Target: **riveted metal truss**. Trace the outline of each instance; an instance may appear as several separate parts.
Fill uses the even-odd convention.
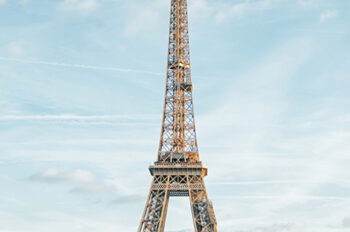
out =
[[[150,191],[138,231],[141,232],[163,232],[165,224],[168,205],[169,197],[180,197],[189,196],[190,200],[195,230],[197,232],[217,232],[216,226],[217,222],[215,217],[212,203],[208,199],[205,186],[203,179],[207,172],[206,168],[200,163],[188,165],[168,165],[156,164],[150,167],[151,174],[153,175],[153,179]]]
[[[162,130],[158,154],[158,162],[198,162],[198,150],[194,118],[192,91],[190,55],[188,21],[187,0],[172,0],[171,4],[168,57],[167,74],[165,100],[163,116]]]
[[[208,199],[203,178],[207,175],[207,168],[203,166],[199,159],[194,116],[193,106],[190,55],[188,21],[187,0],[171,0],[168,58],[167,74],[162,127],[157,161],[149,169],[153,179],[147,201],[138,230],[138,232],[163,232],[165,224],[169,198],[172,197],[189,197],[190,200],[195,232],[217,232],[217,224],[212,203]]]

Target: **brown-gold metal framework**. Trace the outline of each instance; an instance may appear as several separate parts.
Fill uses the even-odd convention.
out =
[[[207,175],[207,168],[203,166],[199,158],[195,126],[192,95],[193,90],[192,86],[189,41],[188,19],[187,0],[171,0],[168,58],[165,99],[161,135],[157,161],[149,169],[153,179],[151,187],[146,204],[138,230],[138,232],[163,232],[166,218],[169,197],[174,196],[189,196],[190,200],[195,232],[217,232],[217,224],[212,204],[207,197],[206,189],[203,178]]]

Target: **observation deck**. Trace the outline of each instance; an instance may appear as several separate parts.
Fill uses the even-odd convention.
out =
[[[158,162],[156,162],[148,168],[152,176],[159,175],[198,175],[202,177],[203,177],[207,176],[208,172],[208,168],[202,165],[202,162],[182,163],[159,162]]]

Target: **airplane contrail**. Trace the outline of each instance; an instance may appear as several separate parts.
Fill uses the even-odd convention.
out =
[[[312,184],[325,183],[320,181],[319,182],[315,181],[311,181],[293,180],[272,180],[270,181],[247,181],[227,182],[220,182],[208,183],[208,185],[270,185],[291,184]],[[338,180],[334,180],[333,182],[345,184],[349,184],[350,186],[350,180],[344,180],[336,179]]]
[[[0,60],[9,61],[20,63],[37,64],[46,65],[59,66],[76,68],[87,69],[99,70],[112,71],[124,72],[131,73],[139,73],[153,75],[157,76],[161,76],[165,75],[163,73],[147,71],[143,70],[128,69],[122,68],[109,67],[101,66],[86,65],[78,64],[73,64],[54,62],[41,61],[22,59],[6,57],[0,57]]]
[[[301,183],[302,181],[291,180],[288,180],[284,181],[245,181],[229,182],[225,182],[209,183],[212,185],[258,185],[275,184],[288,184]]]
[[[150,120],[159,118],[155,115],[148,114],[142,115],[89,115],[74,115],[64,114],[62,115],[8,115],[0,116],[0,121],[19,120],[80,120],[85,121],[98,120],[96,121],[105,120],[109,120],[113,121],[118,120]]]
[[[132,69],[120,68],[112,67],[100,66],[88,65],[78,64],[74,64],[55,62],[42,61],[34,60],[22,59],[7,57],[1,57],[0,55],[0,60],[13,62],[22,63],[32,64],[47,65],[77,68],[84,69],[99,70],[108,71],[112,71],[130,73],[138,73],[151,75],[158,76],[163,76],[166,74],[164,73],[158,72],[154,72],[143,70]],[[225,81],[231,80],[231,78],[223,77],[215,77],[199,76],[195,76],[196,79],[209,80],[227,80]]]
[[[347,201],[350,200],[350,198],[349,197],[329,196],[291,196],[287,195],[265,196],[266,195],[258,196],[250,195],[247,195],[243,196],[221,196],[213,198],[213,199],[232,200],[259,200],[278,199],[291,198],[305,200],[327,200],[325,201],[334,200],[343,200]]]

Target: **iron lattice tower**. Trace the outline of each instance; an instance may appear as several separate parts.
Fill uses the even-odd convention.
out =
[[[138,230],[138,232],[163,232],[166,218],[169,196],[189,196],[190,200],[195,232],[217,232],[215,216],[212,203],[208,199],[205,186],[203,179],[207,174],[207,168],[203,166],[199,159],[193,107],[190,56],[188,21],[187,0],[171,0],[170,21],[167,74],[165,99],[162,126],[160,142],[157,161],[149,169],[153,179],[151,187],[146,204]]]

